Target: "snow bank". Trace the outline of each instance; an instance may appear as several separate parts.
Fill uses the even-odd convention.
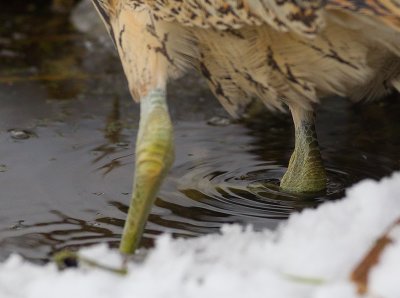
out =
[[[87,298],[119,297],[160,297],[164,298],[195,297],[221,297],[326,298],[358,298],[355,285],[350,282],[349,274],[388,227],[400,216],[400,173],[379,182],[364,181],[349,190],[345,199],[324,204],[315,210],[308,210],[291,216],[289,220],[276,231],[255,232],[250,228],[235,226],[225,226],[219,235],[210,235],[191,240],[173,239],[167,235],[160,237],[155,248],[150,252],[144,262],[131,264],[128,276],[121,276],[91,268],[69,269],[58,273],[54,265],[41,266],[33,265],[14,255],[0,266],[0,298],[82,297]],[[378,264],[371,270],[368,297],[400,298],[400,228],[390,234],[394,240],[384,251]],[[121,263],[117,252],[109,250],[104,244],[82,250],[80,254],[117,266]]]

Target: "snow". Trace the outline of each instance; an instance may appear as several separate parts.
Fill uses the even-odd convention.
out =
[[[379,182],[366,180],[348,190],[346,197],[339,201],[325,203],[316,209],[294,214],[276,231],[254,232],[251,227],[241,227],[237,225],[224,226],[219,234],[205,236],[194,239],[173,239],[168,235],[162,235],[142,263],[130,263],[126,277],[95,268],[83,267],[58,271],[53,263],[43,266],[31,264],[15,254],[0,265],[0,298],[11,298],[82,297],[86,298],[127,297],[153,298],[220,297],[327,298],[359,298],[356,287],[349,278],[352,271],[367,253],[376,241],[400,215],[400,172]],[[393,242],[384,249],[379,262],[370,272],[368,297],[400,298],[400,227],[396,226],[389,235]],[[109,265],[119,266],[121,261],[117,251],[108,249],[104,244],[81,250],[80,254]]]

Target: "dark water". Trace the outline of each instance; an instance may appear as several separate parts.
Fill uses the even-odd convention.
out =
[[[101,41],[76,32],[69,23],[67,15],[56,15],[49,12],[36,13],[11,10],[0,15],[0,257],[4,258],[12,252],[17,252],[32,260],[45,260],[56,250],[107,241],[114,246],[118,244],[130,197],[139,107],[132,102],[117,58],[104,47]],[[364,178],[381,178],[400,168],[400,98],[396,95],[380,103],[353,106],[343,99],[333,98],[325,101],[319,111],[317,127],[323,156],[329,175],[329,189],[316,198],[301,198],[280,192],[277,183],[284,172],[293,147],[293,129],[289,115],[272,115],[266,112],[249,123],[233,123],[221,126],[211,124],[209,120],[214,116],[227,117],[224,112],[197,77],[188,76],[171,86],[169,92],[169,103],[175,126],[176,161],[165,181],[147,224],[143,245],[150,246],[155,236],[163,232],[168,232],[178,236],[195,236],[215,232],[225,223],[251,224],[258,228],[273,228],[292,212],[316,206],[321,202],[342,197],[345,188]]]

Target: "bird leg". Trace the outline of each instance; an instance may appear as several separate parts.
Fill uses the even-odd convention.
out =
[[[140,242],[143,231],[152,206],[163,179],[173,162],[174,157],[172,124],[169,114],[166,99],[166,88],[170,59],[169,55],[166,51],[166,42],[169,36],[162,26],[158,26],[157,22],[146,9],[142,9],[141,5],[131,5],[127,2],[111,1],[100,1],[104,3],[116,5],[116,7],[96,5],[117,48],[133,99],[140,100],[140,120],[136,146],[135,171],[132,196],[119,248],[121,253],[125,256],[122,268],[112,268],[69,251],[61,251],[55,255],[56,262],[62,265],[68,258],[72,262],[82,262],[92,266],[123,274],[127,272],[126,264],[127,256],[134,253]],[[101,3],[94,0],[95,5]]]
[[[124,254],[132,254],[138,246],[151,208],[159,188],[164,176],[170,167],[174,159],[173,140],[173,130],[167,107],[165,90],[160,88],[151,91],[145,96],[141,98],[141,115],[136,147],[136,157],[135,174],[131,201],[119,249]]]
[[[133,254],[138,246],[149,214],[159,188],[164,176],[172,164],[174,157],[172,124],[169,115],[166,100],[166,95],[165,88],[158,87],[150,91],[145,96],[141,96],[141,114],[136,146],[136,155],[135,174],[131,201],[119,249],[122,254],[126,256]],[[63,268],[67,260],[74,263],[81,262],[89,266],[120,274],[127,274],[126,260],[125,258],[121,268],[112,268],[73,252],[66,250],[55,254],[54,259],[59,266]]]
[[[173,131],[166,100],[166,86],[170,69],[170,53],[166,43],[170,41],[171,36],[166,26],[157,21],[147,9],[143,9],[142,5],[132,5],[127,1],[113,1],[118,4],[115,8],[115,15],[112,15],[110,20],[111,28],[110,34],[114,39],[133,99],[140,101],[140,117],[139,130],[136,143],[135,172],[132,197],[119,248],[121,253],[128,255],[134,253],[139,244],[147,219],[161,183],[164,177],[172,164],[174,155],[173,144]]]
[[[280,187],[285,191],[299,193],[314,192],[325,190],[327,181],[325,169],[323,165],[316,134],[315,127],[315,114],[311,111],[307,111],[301,108],[290,106],[295,127],[295,149],[290,159],[288,168],[281,181]]]

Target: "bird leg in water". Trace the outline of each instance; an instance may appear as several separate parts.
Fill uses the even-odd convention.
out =
[[[135,174],[133,188],[133,192],[120,246],[120,252],[126,256],[134,253],[138,246],[150,211],[161,183],[166,173],[172,164],[174,158],[173,139],[173,129],[167,106],[165,88],[156,88],[141,97],[141,114],[139,128],[136,145],[136,157]],[[125,261],[121,268],[113,268],[103,265],[95,260],[91,260],[71,251],[61,251],[54,256],[55,262],[63,267],[67,260],[72,260],[72,262],[81,262],[90,266],[121,274],[126,274],[127,270]]]
[[[136,147],[136,158],[135,173],[132,197],[120,245],[120,251],[124,254],[132,254],[138,246],[150,211],[161,183],[166,173],[170,167],[174,159],[173,138],[173,129],[166,102],[166,95],[164,89],[156,89],[151,91],[145,96],[141,98],[141,113],[139,130]]]
[[[291,107],[291,110],[295,126],[295,149],[290,159],[288,168],[281,181],[281,188],[285,191],[299,193],[316,192],[324,190],[326,187],[326,181],[327,181],[325,169],[323,165],[317,139],[315,128],[315,117],[313,112],[304,110],[304,109]]]

